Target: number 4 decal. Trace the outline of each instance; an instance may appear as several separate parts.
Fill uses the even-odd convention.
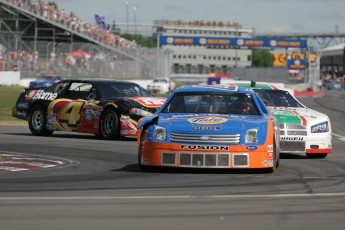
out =
[[[75,101],[63,99],[59,99],[54,101],[49,105],[48,114],[54,116],[54,112],[55,114],[57,123],[57,127],[55,127],[59,130],[66,130],[70,131],[74,128],[80,123],[81,119],[81,113],[83,106],[85,103],[85,101]]]
[[[81,110],[85,102],[86,101],[73,101],[63,107],[60,111],[59,121],[61,122],[63,121],[67,123],[69,125],[67,126],[72,126],[74,127],[80,122],[81,118]]]

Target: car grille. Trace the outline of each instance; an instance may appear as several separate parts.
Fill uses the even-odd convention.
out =
[[[307,136],[307,131],[305,126],[296,124],[280,124],[280,135],[298,136]]]
[[[230,163],[230,159],[229,154],[220,154],[214,153],[210,154],[198,153],[180,153],[179,156],[179,166],[182,167],[188,167],[209,168],[229,168]],[[176,154],[174,153],[162,153],[162,158],[161,156],[162,165],[166,165],[168,166],[175,165],[176,159]]]
[[[166,153],[162,153],[161,160],[161,164],[164,165],[172,166],[176,165],[176,154],[174,153],[168,153],[164,152]]]
[[[245,153],[234,154],[216,153],[208,154],[210,153],[186,153],[180,152],[178,162],[179,167],[183,167],[206,168],[230,168],[230,160],[231,162],[230,156],[232,156],[232,167],[236,168],[245,167],[249,167],[249,155]],[[162,152],[161,155],[161,166],[176,166],[177,154],[169,152]]]
[[[198,134],[192,133],[194,134],[188,133],[182,133],[172,132],[170,138],[171,142],[184,143],[203,143],[224,144],[230,144],[235,145],[240,143],[240,134],[226,134],[222,135],[218,134]]]
[[[303,141],[298,142],[288,141],[281,141],[280,144],[280,151],[283,152],[292,152],[290,153],[297,152],[305,152],[305,142]]]
[[[233,154],[232,157],[233,157],[232,162],[233,160],[233,167],[248,167],[249,165],[249,158],[248,154]]]

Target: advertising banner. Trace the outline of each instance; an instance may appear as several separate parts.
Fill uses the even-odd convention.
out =
[[[276,48],[307,48],[307,39],[298,39],[266,38],[246,38],[224,37],[217,37],[195,36],[171,36],[159,35],[159,46],[170,45],[185,45],[204,46],[212,48],[215,47],[219,48],[238,47],[253,47]]]

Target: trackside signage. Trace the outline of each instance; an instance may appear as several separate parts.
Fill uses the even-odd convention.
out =
[[[277,48],[307,48],[307,39],[294,39],[272,38],[246,38],[224,37],[218,37],[196,36],[169,36],[161,35],[159,38],[159,46],[168,45],[183,45],[190,46],[192,45],[197,46],[214,47],[212,46],[223,47],[231,47],[235,46],[242,47],[254,47]]]

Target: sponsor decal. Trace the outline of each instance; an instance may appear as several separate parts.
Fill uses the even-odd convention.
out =
[[[228,151],[229,149],[229,147],[227,146],[222,146],[206,145],[182,145],[181,144],[180,149],[195,150],[213,150],[224,151]]]
[[[251,40],[249,39],[244,42],[244,46],[259,46],[259,47],[263,46],[264,42],[265,41],[259,40]]]
[[[205,45],[207,43],[207,39],[205,38],[200,38],[199,42],[201,45]]]
[[[193,39],[187,38],[177,38],[174,40],[174,44],[177,45],[192,45],[193,43]]]
[[[28,103],[18,103],[18,108],[27,109],[28,107]]]
[[[262,163],[263,165],[267,167],[268,165],[269,167],[269,162],[267,160],[263,160]]]
[[[269,160],[269,167],[273,167],[274,163],[274,161],[273,160]]]
[[[28,92],[26,96],[27,101],[28,100],[32,100],[33,96],[35,96],[35,94],[36,94],[38,90],[32,90]]]
[[[136,130],[129,130],[129,134],[135,135],[137,133]]]
[[[268,156],[268,157],[270,160],[274,159],[274,154],[273,153],[269,153]]]
[[[315,118],[319,118],[317,116],[310,114],[312,115],[304,115],[304,117]]]
[[[307,125],[307,121],[306,121],[305,117],[299,115],[297,111],[278,108],[273,108],[275,109],[271,110],[272,113],[278,121],[279,123],[298,124],[302,124],[305,126]]]
[[[129,117],[130,116],[121,115],[120,120],[122,128],[122,129],[127,128],[129,130],[131,129],[137,131],[137,122]]]
[[[224,39],[208,39],[207,41],[207,45],[214,46],[212,45],[223,46],[229,46],[230,44],[230,40]]]
[[[220,126],[194,126],[193,124],[192,129],[195,130],[214,130],[218,131],[222,129],[221,128]]]
[[[281,137],[280,140],[283,141],[302,141],[305,139],[302,137]]]
[[[257,150],[258,147],[256,146],[247,146],[246,149],[250,151],[254,151]]]
[[[123,135],[124,135],[128,134],[128,130],[122,130],[119,132]]]
[[[270,46],[274,47],[277,46],[277,41],[276,40],[272,40],[269,42]]]
[[[57,93],[47,92],[46,92],[43,90],[38,90],[36,94],[31,98],[34,100],[39,99],[44,100],[48,100],[52,101],[52,100],[56,99],[57,95]]]
[[[189,118],[188,121],[193,124],[218,124],[223,123],[227,121],[228,121],[228,119],[216,116],[203,116],[199,117]]]
[[[128,98],[135,101],[146,107],[150,107],[154,108],[161,107],[164,103],[166,100],[166,98],[160,98],[144,97],[137,97],[133,98]]]
[[[213,139],[209,136],[203,136],[199,137],[199,140],[207,141]]]
[[[273,152],[273,145],[267,145],[267,151],[269,152]]]

